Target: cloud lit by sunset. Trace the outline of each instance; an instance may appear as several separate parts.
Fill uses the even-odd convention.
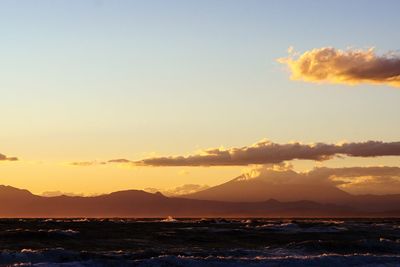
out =
[[[320,161],[331,159],[335,156],[344,155],[350,157],[367,157],[390,156],[400,156],[400,142],[388,142],[374,141],[334,144],[317,143],[313,144],[302,144],[298,142],[283,144],[279,144],[268,141],[262,141],[250,146],[227,149],[215,148],[205,150],[201,153],[196,155],[163,157],[149,158],[138,161],[131,161],[125,160],[123,161],[142,166],[235,166],[257,164],[279,163],[296,159]]]
[[[279,58],[278,62],[287,65],[291,73],[291,80],[301,80],[309,82],[319,82],[334,83],[352,85],[364,83],[365,84],[379,84],[400,87],[400,53],[390,52],[383,55],[377,55],[374,48],[364,50],[360,49],[352,49],[342,50],[331,47],[324,47],[310,50],[303,53],[299,53],[290,48],[288,57],[284,58]]]

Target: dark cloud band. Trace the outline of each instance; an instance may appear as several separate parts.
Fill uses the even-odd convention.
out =
[[[400,156],[400,142],[389,142],[373,141],[353,143],[335,144],[315,143],[317,144],[303,144],[299,143],[279,144],[267,141],[262,141],[250,146],[227,149],[226,150],[217,148],[205,150],[204,153],[187,156],[174,156],[149,158],[134,162],[130,160],[130,163],[146,166],[240,166],[256,164],[274,164],[297,159],[304,160],[311,160],[320,161],[329,159],[335,156],[342,155],[353,157]]]

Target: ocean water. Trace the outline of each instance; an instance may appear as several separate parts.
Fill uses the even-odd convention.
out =
[[[7,266],[400,266],[400,219],[176,219],[171,218],[161,219],[0,219],[0,266]]]

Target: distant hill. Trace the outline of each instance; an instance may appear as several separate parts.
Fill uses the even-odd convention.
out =
[[[169,216],[178,217],[343,217],[374,216],[375,213],[366,212],[362,210],[344,205],[330,204],[322,204],[311,201],[303,201],[283,202],[271,199],[259,202],[242,202],[238,203],[208,200],[200,200],[180,198],[170,198],[158,193],[153,194],[138,190],[125,190],[103,195],[90,197],[68,196],[45,197],[32,194],[28,191],[6,186],[0,186],[0,217],[126,217],[165,217]],[[393,216],[400,215],[400,211],[390,210],[389,215]],[[380,210],[379,216],[385,216],[386,210]]]
[[[220,185],[208,188],[208,189],[183,196],[191,199],[212,200],[236,202],[255,202],[264,201],[270,199],[276,199],[283,202],[306,200],[322,203],[346,203],[352,199],[352,195],[332,185],[323,185],[319,184],[315,185],[311,184],[275,184],[265,180],[263,177],[248,179],[243,175],[232,180]],[[273,173],[274,176],[279,175],[278,171]],[[292,175],[297,175],[294,171]],[[284,175],[288,175],[286,171]]]

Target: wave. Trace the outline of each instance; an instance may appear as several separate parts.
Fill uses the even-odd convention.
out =
[[[348,228],[341,226],[336,226],[335,224],[331,226],[321,225],[304,225],[291,222],[286,222],[288,223],[272,223],[256,225],[248,224],[246,225],[247,229],[252,227],[256,229],[266,230],[278,232],[297,233],[331,233],[347,231],[349,229]]]
[[[147,219],[123,218],[81,219],[77,218],[57,219],[52,220],[36,219],[0,219],[0,262],[0,266],[158,266],[317,266],[400,266],[400,219],[315,219],[211,218],[198,219],[190,218],[155,218]]]
[[[76,230],[70,229],[41,229],[35,230],[29,229],[17,228],[15,229],[10,229],[6,230],[0,234],[0,236],[7,237],[11,237],[18,238],[16,237],[30,238],[51,237],[71,237],[79,234],[80,232]]]
[[[168,217],[160,221],[163,222],[175,222],[179,221],[175,219],[171,216],[168,216]]]
[[[156,266],[187,266],[191,267],[210,266],[220,266],[224,267],[249,266],[253,267],[264,266],[268,267],[283,266],[293,267],[304,266],[365,266],[399,266],[400,259],[399,255],[348,254],[343,255],[337,254],[299,255],[263,256],[263,255],[247,257],[248,256],[216,256],[212,255],[200,256],[176,255],[162,255],[141,259],[127,259],[125,254],[119,256],[109,257],[99,254],[90,255],[83,253],[77,253],[61,249],[37,250],[24,249],[18,252],[2,252],[0,255],[0,263],[15,266],[113,266],[137,266],[141,267]]]
[[[3,250],[0,254],[0,262],[2,265],[7,264],[12,264],[17,265],[15,264],[30,263],[49,263],[53,262],[53,263],[69,261],[75,261],[79,260],[79,254],[76,252],[68,251],[61,248],[56,248],[52,249],[43,249],[39,250],[29,249],[23,249],[19,251],[13,251]]]
[[[352,254],[348,255],[324,254],[323,255],[307,256],[295,256],[273,257],[261,257],[249,258],[243,257],[239,258],[229,257],[195,257],[173,256],[166,255],[138,262],[138,266],[191,266],[195,267],[200,266],[222,266],[226,267],[231,266],[272,266],[286,266],[290,267],[307,266],[368,266],[374,266],[384,264],[394,264],[391,266],[399,266],[400,257],[396,255],[378,256],[367,254]]]

